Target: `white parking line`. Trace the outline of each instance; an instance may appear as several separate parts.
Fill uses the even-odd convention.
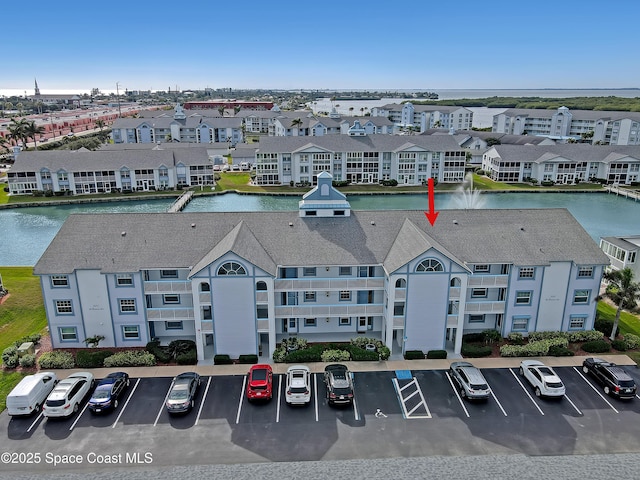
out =
[[[315,419],[317,423],[319,419],[318,404],[318,397],[317,380],[317,376],[319,375],[315,374],[317,375],[313,375],[314,381],[314,388],[315,408]]]
[[[207,383],[201,402],[194,425],[197,425],[205,402],[206,396],[207,394],[211,383],[212,377],[209,377]]]
[[[448,372],[445,371],[445,374],[457,398],[467,417],[469,419],[470,415],[466,408],[462,399],[458,393],[458,392]]]
[[[359,417],[359,413],[356,402],[355,389],[355,380],[353,372],[350,372],[351,377],[353,386],[354,386],[353,391],[353,397],[352,401],[353,405],[355,419],[357,422],[360,418]]]
[[[403,416],[408,419],[423,418],[433,418],[417,381],[414,376],[412,380],[401,388],[395,376],[392,380],[403,411]],[[421,401],[410,411],[407,410],[405,402],[407,399],[412,398],[415,394],[419,394]],[[407,397],[403,397],[403,390],[412,386],[417,390]],[[423,405],[427,415],[413,415],[414,411]]]
[[[509,370],[518,383],[534,405],[537,408],[541,415],[545,415],[541,408],[540,407],[535,401],[527,389],[520,380],[516,374],[513,370],[514,369],[509,369]]]
[[[578,368],[574,366],[573,368],[582,378],[602,399],[604,401],[609,405],[614,412],[619,413],[619,411],[602,395],[598,389],[594,387],[594,386],[583,374]]]
[[[140,382],[140,378],[138,378],[126,401],[122,407],[115,421],[112,426],[112,428],[116,428],[115,427],[123,413],[134,393],[137,387]]]
[[[160,415],[161,415],[165,407],[169,395],[174,384],[174,380],[172,379],[170,386],[165,397],[162,405],[158,413],[154,423],[153,426],[155,427],[157,424],[159,420]]]
[[[238,424],[239,422],[244,394],[248,375],[243,376],[243,381],[241,393],[239,401],[238,410],[235,423]]]
[[[283,376],[279,374],[278,379],[279,377],[278,388],[277,402],[276,419],[276,423],[278,423],[280,418],[281,395],[282,389],[282,380]]]
[[[88,407],[88,400],[87,402],[82,410],[75,420],[69,428],[69,431],[72,431],[75,426],[84,412],[85,412]]]
[[[578,414],[583,415],[583,414],[571,400],[566,394],[564,396],[569,402],[577,412]]]
[[[40,413],[29,427],[27,431],[27,433],[31,431],[31,430],[36,424],[41,417],[43,417],[43,412],[41,411]]]

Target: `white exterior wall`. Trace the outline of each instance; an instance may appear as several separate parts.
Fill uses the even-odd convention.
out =
[[[564,316],[565,308],[567,300],[567,287],[570,279],[571,265],[569,262],[555,262],[544,268],[544,275],[539,296],[538,320],[535,326],[535,330],[540,331],[548,331],[559,330],[562,326],[562,320]],[[531,324],[529,330],[533,330]]]

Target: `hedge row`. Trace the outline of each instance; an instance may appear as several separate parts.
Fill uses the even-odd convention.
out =
[[[47,370],[52,369],[69,369],[75,367],[75,361],[73,355],[67,351],[56,351],[44,352],[39,358],[38,363],[41,369]]]
[[[585,342],[582,346],[582,350],[589,353],[600,353],[609,352],[612,346],[607,342],[601,338],[601,340],[597,340],[589,342]]]
[[[148,366],[152,366],[156,365],[156,359],[154,355],[145,351],[126,351],[124,352],[119,352],[104,359],[104,367],[127,367]]]
[[[552,331],[530,332],[529,337],[529,341],[535,341],[547,339],[565,338],[572,343],[593,341],[602,339],[603,333],[597,330],[590,330],[588,331],[574,331],[570,332]]]
[[[110,351],[101,351],[81,350],[76,353],[76,363],[77,367],[82,368],[96,368],[104,366],[104,360],[110,356],[114,353]]]
[[[491,346],[481,345],[467,344],[463,343],[461,349],[461,354],[465,357],[472,358],[476,358],[485,357],[491,355],[493,350]]]
[[[547,356],[551,346],[559,346],[565,348],[568,346],[568,338],[548,338],[542,340],[532,341],[524,345],[503,345],[500,349],[500,356],[507,357]]]

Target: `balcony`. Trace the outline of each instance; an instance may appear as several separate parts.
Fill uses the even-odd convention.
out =
[[[200,304],[206,304],[210,305],[211,303],[211,293],[209,292],[200,292],[198,296],[198,300]]]
[[[256,292],[256,303],[267,303],[268,301],[268,293],[264,291],[258,291],[260,292]]]
[[[468,301],[466,304],[465,311],[466,314],[473,313],[505,313],[505,303],[498,301],[494,302],[490,301],[478,302],[472,302]]]
[[[474,275],[469,278],[468,283],[468,287],[506,287],[508,284],[508,275]]]
[[[201,323],[201,333],[213,333],[213,321],[211,320],[202,320]]]
[[[147,318],[150,321],[173,321],[194,320],[194,311],[190,308],[146,308]]]
[[[450,287],[449,292],[449,298],[460,298],[460,294],[461,288],[459,287]]]
[[[257,328],[259,332],[268,332],[269,328],[269,320],[267,319],[259,319],[257,322]]]
[[[394,317],[393,320],[393,329],[404,329],[404,317]]]
[[[327,317],[350,316],[366,316],[383,315],[383,304],[346,304],[344,305],[326,305],[304,306],[299,305],[293,306],[275,306],[275,313],[276,317],[318,317],[322,316]]]
[[[384,289],[384,278],[380,277],[368,278],[320,278],[316,277],[312,279],[279,279],[274,281],[275,291],[298,290],[333,290],[337,291],[341,290],[374,289]]]
[[[454,327],[454,328],[458,326],[458,315],[456,314],[451,314],[447,316],[447,318],[446,327],[449,328]]]
[[[191,281],[185,280],[178,280],[174,281],[144,281],[144,293],[147,294],[182,293],[191,292]]]
[[[406,289],[402,288],[397,288],[399,289],[395,289],[395,294],[394,296],[396,300],[405,300],[406,298]]]

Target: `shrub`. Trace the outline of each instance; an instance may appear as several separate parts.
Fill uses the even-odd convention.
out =
[[[628,333],[625,333],[622,337],[626,344],[626,348],[629,350],[632,349],[636,349],[640,347],[640,337],[636,335]]]
[[[555,345],[554,345],[550,347],[548,351],[548,355],[553,356],[559,357],[562,356],[574,356],[574,352],[567,348]]]
[[[254,354],[247,354],[245,355],[240,355],[239,358],[239,363],[242,364],[257,364],[258,362],[258,355]]]
[[[274,350],[272,358],[273,358],[274,363],[283,363],[287,354],[286,350],[285,349],[280,347],[275,350]]]
[[[373,338],[363,337],[359,337],[350,339],[350,344],[356,346],[360,348],[365,349],[366,345],[370,344],[375,345],[376,349],[380,349],[383,345],[382,341]]]
[[[321,357],[322,362],[331,362],[346,361],[350,360],[350,353],[345,350],[341,350],[329,349],[331,350],[326,350],[322,352]],[[377,359],[377,352],[376,357]]]
[[[446,359],[447,357],[447,351],[445,350],[429,350],[426,355],[427,360],[428,359]]]
[[[168,353],[173,357],[177,358],[177,356],[186,353],[190,352],[192,350],[196,350],[196,345],[194,341],[190,340],[175,340],[170,342],[167,348]]]
[[[511,344],[516,345],[522,345],[527,342],[526,341],[522,333],[518,332],[511,332],[507,335],[507,339]]]
[[[489,330],[485,330],[482,332],[484,339],[484,341],[488,343],[494,343],[500,341],[502,337],[500,332],[494,329],[487,329]]]
[[[177,355],[176,360],[178,365],[197,365],[197,350],[189,350],[188,352]]]
[[[599,331],[595,330],[591,330],[587,331],[582,331],[568,332],[568,338],[571,343],[599,340],[603,338],[603,333]]]
[[[163,363],[167,363],[171,362],[172,358],[171,352],[165,347],[160,346],[160,341],[154,341],[148,342],[145,348],[146,351],[152,354],[156,357],[157,362]]]
[[[423,351],[419,350],[407,350],[404,355],[405,360],[425,359],[425,355]]]
[[[110,351],[101,351],[79,350],[76,355],[76,365],[81,368],[98,368],[104,366],[104,359],[114,354]]]
[[[104,367],[125,367],[148,366],[152,366],[156,365],[156,359],[154,355],[145,351],[127,351],[123,352],[119,352],[104,359]]]
[[[544,180],[540,182],[541,185],[545,187],[549,187],[554,185],[554,182],[550,180]]]
[[[17,353],[17,349],[14,345],[9,347],[5,348],[2,354],[2,361],[5,367],[9,369],[17,368],[19,362],[19,358]]]
[[[16,341],[15,344],[16,348],[19,348],[23,343],[27,342],[31,342],[35,345],[39,343],[41,338],[41,334],[31,334],[33,335],[28,335]]]
[[[299,337],[290,337],[281,341],[281,347],[287,351],[294,350],[299,350],[307,348],[308,344],[306,339]]]
[[[609,352],[612,346],[607,342],[602,339],[598,340],[586,342],[582,345],[582,350],[589,353],[600,353]]]
[[[349,345],[347,349],[351,355],[351,359],[354,361],[378,361],[380,358],[380,353],[377,351],[372,351],[361,348],[354,345]]]
[[[73,356],[71,353],[64,351],[53,351],[44,353],[39,357],[38,362],[40,368],[45,370],[52,369],[69,369],[75,367],[75,361]]]
[[[320,362],[322,353],[324,350],[324,345],[314,345],[300,350],[292,351],[286,355],[285,360],[286,363],[295,363],[316,362]]]
[[[475,358],[490,356],[493,350],[490,346],[481,345],[465,344],[463,343],[461,350],[461,353],[464,357]]]
[[[563,338],[568,338],[568,334],[566,332],[556,331],[541,331],[537,332],[529,332],[529,341],[536,341],[548,339]]]
[[[227,354],[219,354],[214,356],[214,365],[226,365],[233,364],[233,362]]]
[[[627,343],[623,340],[615,339],[617,340],[612,341],[611,344],[614,349],[618,351],[626,351],[627,349]]]
[[[36,362],[36,358],[35,354],[24,354],[19,360],[19,365],[24,368],[31,368],[35,366]]]
[[[606,336],[610,336],[613,328],[613,321],[607,319],[601,318],[597,318],[594,323],[594,329],[601,332]],[[620,329],[616,329],[615,335],[616,337]]]
[[[380,360],[381,360],[385,361],[389,359],[391,352],[391,351],[388,347],[383,345],[378,350]]]
[[[484,342],[484,333],[469,333],[463,335],[463,339],[462,340],[463,344],[466,343],[473,343]]]
[[[544,356],[548,355],[550,347],[557,346],[564,348],[567,348],[568,344],[568,339],[566,338],[556,337],[558,338],[549,338],[535,341],[531,341],[527,344],[523,345],[503,345],[500,349],[501,356],[506,357],[517,357],[540,356]]]

